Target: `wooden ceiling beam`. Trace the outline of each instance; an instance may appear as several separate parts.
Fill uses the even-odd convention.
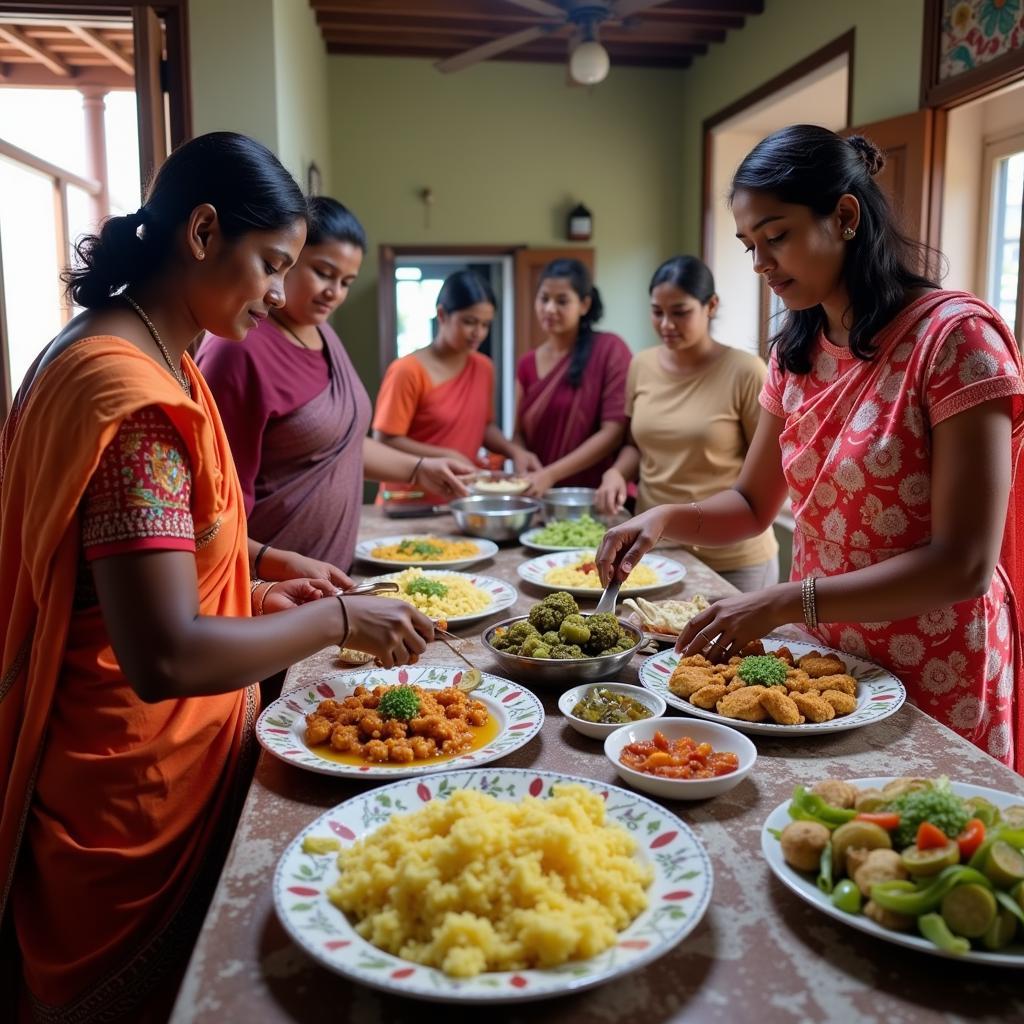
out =
[[[2,84],[6,87],[31,88],[82,88],[88,86],[93,86],[111,90],[134,90],[134,76],[130,77],[105,62],[102,66],[82,67],[77,69],[72,80],[65,76],[56,75],[38,63],[10,63],[5,60],[4,64],[8,73]]]
[[[493,23],[525,27],[546,23],[557,25],[561,20],[556,18],[548,19],[499,0],[484,2],[480,0],[310,0],[318,15],[322,12],[332,12],[390,18],[404,18],[410,16],[423,16],[443,20],[466,18],[485,18]]]
[[[107,59],[113,66],[127,74],[134,76],[134,64],[114,46],[108,42],[92,29],[79,26],[69,25],[69,30],[76,36],[85,42],[101,55]]]
[[[32,57],[55,75],[67,78],[72,77],[72,69],[63,61],[40,44],[33,41],[19,28],[13,25],[0,25],[0,37]]]

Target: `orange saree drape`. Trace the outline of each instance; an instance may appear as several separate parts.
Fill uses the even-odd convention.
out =
[[[250,615],[246,529],[241,492],[215,404],[193,362],[184,360],[195,400],[189,399],[163,369],[122,338],[96,337],[75,342],[43,369],[0,435],[0,800],[0,920],[16,934],[24,982],[36,1011],[43,1018],[89,1020],[136,1002],[201,912],[204,860],[221,840],[217,825],[230,816],[256,709],[255,688],[224,695],[143,703],[125,679],[112,652],[99,607],[75,609],[73,599],[80,555],[77,507],[102,454],[126,416],[156,403],[178,429],[190,455],[201,615]]]

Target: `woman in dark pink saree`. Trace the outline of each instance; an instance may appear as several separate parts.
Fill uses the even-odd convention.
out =
[[[257,570],[267,572],[279,550],[292,548],[346,571],[352,560],[358,526],[364,478],[412,481],[450,497],[466,493],[456,474],[463,472],[450,459],[417,457],[391,449],[367,437],[371,414],[370,401],[340,340],[326,321],[344,300],[361,267],[367,238],[357,219],[343,205],[325,196],[309,199],[309,230],[305,249],[286,279],[286,302],[240,343],[208,335],[201,345],[196,359],[216,398],[240,478],[251,537],[267,546]]]
[[[516,470],[530,474],[532,494],[541,494],[555,485],[599,487],[603,472],[609,468],[622,443],[625,429],[625,383],[632,352],[617,334],[592,330],[603,311],[600,296],[585,266],[577,260],[559,258],[545,267],[534,307],[547,336],[542,344],[519,360],[516,376],[517,394],[517,442],[528,450],[527,458],[516,461]]]

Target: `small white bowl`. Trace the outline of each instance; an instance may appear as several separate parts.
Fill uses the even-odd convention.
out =
[[[652,720],[665,715],[667,708],[666,702],[657,694],[643,687],[617,682],[592,682],[574,687],[561,695],[558,702],[559,709],[572,727],[585,736],[602,739],[624,727],[621,723],[603,724],[586,721],[572,714],[572,710],[581,698],[592,689],[600,687],[629,696],[641,703],[650,710]]]
[[[621,779],[638,789],[665,798],[679,800],[691,800],[704,799],[719,795],[735,787],[751,772],[757,759],[757,749],[747,737],[735,730],[719,724],[690,718],[664,717],[639,721],[620,727],[607,737],[604,744],[605,755],[612,763]],[[622,764],[620,758],[622,750],[630,743],[652,739],[659,729],[670,741],[687,736],[698,743],[709,742],[716,752],[734,752],[740,764],[735,772],[709,779],[668,779],[636,771]]]

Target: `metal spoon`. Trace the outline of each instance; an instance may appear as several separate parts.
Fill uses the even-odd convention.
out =
[[[469,666],[469,670],[464,672],[456,688],[467,693],[475,689],[482,680],[482,673],[461,650],[456,647],[453,642],[459,639],[446,630],[440,628],[435,625],[435,637],[447,646],[452,652]]]
[[[609,584],[604,591],[598,603],[595,614],[608,612],[614,614],[615,612],[618,595],[622,585],[622,579],[615,578]]]

